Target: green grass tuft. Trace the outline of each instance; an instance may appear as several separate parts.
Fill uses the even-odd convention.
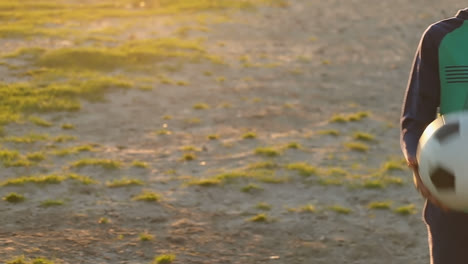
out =
[[[161,201],[162,197],[160,194],[150,191],[143,191],[142,193],[134,197],[133,200],[138,201],[155,202]]]
[[[73,124],[65,123],[66,124],[62,124],[61,127],[62,129],[67,130],[71,130],[75,128]]]
[[[197,157],[195,154],[191,153],[184,153],[181,159],[183,161],[192,161],[198,158]]]
[[[353,211],[351,209],[338,205],[333,205],[329,207],[329,209],[338,213],[343,214],[349,214]]]
[[[406,165],[406,163],[404,162],[391,160],[384,163],[383,166],[382,165],[384,171],[401,171],[405,169]]]
[[[109,218],[105,217],[101,217],[98,221],[99,224],[107,224],[111,223],[111,220]]]
[[[45,160],[45,158],[46,158],[44,154],[40,152],[36,152],[34,153],[28,153],[26,156],[27,159],[34,162],[39,162]]]
[[[314,205],[308,204],[299,208],[299,212],[304,213],[312,213],[316,212],[316,209]]]
[[[219,135],[215,134],[211,134],[207,136],[207,139],[211,140],[215,140],[219,139]]]
[[[280,155],[281,154],[279,151],[272,147],[259,147],[254,150],[254,152],[255,154],[268,157],[275,157]]]
[[[219,179],[215,178],[204,178],[202,179],[198,179],[192,180],[187,184],[192,185],[197,185],[206,187],[217,186],[221,184],[223,182]]]
[[[414,214],[416,213],[416,209],[414,204],[408,204],[410,205],[401,206],[395,209],[394,210],[395,213],[402,215],[407,215]]]
[[[193,109],[198,110],[205,110],[210,108],[210,106],[208,104],[204,103],[198,103],[194,105],[193,108]]]
[[[335,123],[344,123],[348,121],[349,121],[347,117],[343,115],[339,114],[335,114],[337,115],[333,115],[330,121],[330,122]]]
[[[287,144],[286,147],[286,148],[291,149],[299,149],[301,147],[299,143],[295,142],[291,142]]]
[[[373,202],[369,203],[367,207],[370,209],[374,209],[383,210],[390,209],[391,207],[392,202],[390,201],[380,201],[378,202]]]
[[[255,184],[251,184],[253,183],[249,184],[241,188],[242,193],[243,192],[250,193],[254,191],[261,190],[263,190],[263,188]]]
[[[304,162],[300,162],[298,163],[293,163],[286,165],[286,169],[291,170],[293,170],[299,172],[300,175],[308,177],[309,176],[317,174],[318,171],[316,167],[310,165]]]
[[[335,137],[340,135],[340,132],[336,130],[330,129],[328,130],[321,130],[317,132],[320,135],[328,135],[335,136]]]
[[[145,169],[149,168],[149,167],[148,163],[142,161],[138,161],[136,160],[132,162],[132,166],[138,168],[145,168]]]
[[[354,139],[364,141],[374,141],[375,137],[372,135],[368,133],[360,132],[355,132],[353,136]]]
[[[41,118],[36,116],[31,116],[29,117],[29,121],[30,121],[36,125],[44,127],[51,127],[53,125],[52,123]]]
[[[262,214],[258,214],[249,219],[249,221],[254,222],[268,222],[269,220],[268,216],[266,215],[268,214],[260,213]]]
[[[47,207],[60,206],[64,204],[64,201],[60,200],[46,200],[41,202],[41,207]]]
[[[344,144],[345,147],[353,151],[362,152],[367,152],[369,149],[370,148],[366,145],[362,143],[358,142],[348,142]]]
[[[163,255],[156,256],[152,264],[169,264],[173,263],[176,258],[176,256],[172,254],[167,254]]]
[[[271,210],[271,205],[267,203],[261,202],[262,203],[258,203],[255,208],[261,210],[267,211]]]
[[[116,188],[130,186],[134,186],[143,185],[144,183],[143,181],[136,179],[132,179],[124,178],[122,179],[116,179],[106,183],[106,186],[110,188]]]
[[[258,135],[254,132],[248,132],[242,135],[243,140],[244,139],[255,139],[257,136]]]
[[[153,235],[146,233],[140,233],[139,236],[139,240],[142,241],[149,241],[154,240],[154,235]]]
[[[24,201],[25,199],[25,197],[23,195],[12,192],[2,198],[4,200],[11,203],[19,203]]]
[[[385,188],[385,182],[381,179],[368,179],[363,182],[363,187],[369,189],[381,189]]]

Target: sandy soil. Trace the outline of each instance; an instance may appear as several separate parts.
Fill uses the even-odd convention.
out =
[[[255,12],[230,14],[231,21],[210,26],[211,32],[196,32],[191,34],[205,37],[208,50],[225,58],[228,65],[195,64],[172,74],[171,78],[190,82],[188,86],[158,85],[151,91],[129,90],[109,93],[104,103],[83,102],[83,110],[77,113],[58,113],[43,116],[58,123],[72,123],[77,128],[69,132],[79,140],[69,144],[98,143],[100,151],[67,157],[51,157],[39,168],[2,168],[2,178],[54,171],[81,157],[115,158],[129,165],[133,160],[147,161],[151,169],[128,167],[111,171],[98,168],[68,169],[98,179],[102,184],[84,186],[70,182],[39,187],[35,185],[0,187],[0,197],[14,191],[25,195],[27,200],[20,204],[0,203],[0,261],[23,255],[31,258],[44,256],[58,263],[150,263],[157,255],[171,253],[177,256],[175,263],[314,263],[411,264],[428,263],[426,232],[420,216],[423,201],[413,189],[408,170],[392,172],[392,176],[403,178],[405,185],[374,189],[319,185],[315,176],[306,179],[292,172],[278,169],[279,176],[290,176],[290,181],[279,184],[255,183],[264,189],[250,194],[239,190],[250,181],[242,180],[220,186],[210,187],[184,185],[187,179],[208,177],[218,173],[244,167],[253,162],[270,160],[254,154],[253,150],[260,146],[278,146],[291,142],[298,142],[303,148],[286,150],[279,156],[271,159],[278,163],[305,162],[321,167],[341,167],[355,174],[365,174],[377,169],[390,158],[400,158],[398,122],[401,102],[414,52],[421,34],[430,23],[454,14],[464,5],[462,1],[451,0],[442,2],[432,0],[394,1],[348,0],[310,1],[292,0],[287,8],[263,8]],[[378,138],[367,153],[351,152],[343,147],[355,131],[370,132]],[[395,207],[412,203],[416,205],[416,214],[401,216],[389,210],[368,210],[368,202],[391,200]],[[127,175],[145,181],[147,185],[114,189],[105,187],[104,182]],[[353,113],[366,110],[372,115],[359,122],[336,124],[328,121],[336,113]],[[59,127],[40,128],[25,124],[6,127],[7,134],[25,134],[31,131],[64,134]],[[134,202],[130,199],[143,189],[158,191],[165,198],[159,203]],[[254,207],[260,202],[268,203],[273,208],[266,212],[273,220],[265,224],[245,220],[262,211]],[[180,146],[192,145],[201,149],[194,161],[182,162]],[[277,67],[244,67],[238,58],[248,54],[257,63],[275,63]],[[66,205],[48,208],[39,207],[39,202],[47,199],[65,199]],[[319,210],[314,213],[291,213],[286,208],[296,208],[311,203]],[[341,214],[325,209],[334,203],[353,209],[351,214]],[[318,135],[317,130],[336,129],[342,134],[337,137]],[[155,240],[140,242],[137,236],[143,232],[154,234]],[[195,110],[191,107],[200,101],[210,105],[210,110]],[[256,131],[258,138],[251,140],[241,140],[246,131]],[[154,133],[164,127],[172,131],[171,135],[161,136]],[[193,125],[185,120],[199,117],[201,122]],[[219,134],[219,140],[207,140],[208,134]],[[107,217],[111,223],[98,224],[100,217]],[[146,27],[157,26],[159,19],[153,19]],[[213,76],[204,76],[203,71],[213,72]],[[224,82],[215,81],[220,76],[226,77]],[[27,145],[24,153],[36,147]],[[163,120],[169,114],[173,119]]]

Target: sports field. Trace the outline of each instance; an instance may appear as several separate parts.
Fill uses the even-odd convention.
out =
[[[399,115],[410,67],[419,38],[429,24],[455,14],[463,5],[463,1],[405,0],[380,1],[368,0],[182,0],[0,1],[0,263],[17,264],[108,264],[256,264],[260,263],[299,264],[353,263],[358,264],[428,263],[426,232],[421,219],[422,200],[414,189],[399,147]]]

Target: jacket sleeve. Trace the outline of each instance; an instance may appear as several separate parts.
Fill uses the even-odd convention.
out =
[[[438,44],[441,41],[436,41],[433,36],[439,34],[434,34],[435,28],[430,26],[423,35],[417,49],[404,98],[400,123],[401,147],[405,158],[412,157],[416,157],[417,150],[419,139],[427,125],[428,125],[436,118],[437,112],[440,102],[440,85],[438,53]]]

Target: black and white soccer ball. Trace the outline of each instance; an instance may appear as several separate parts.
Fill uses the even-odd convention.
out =
[[[454,210],[468,212],[468,112],[464,111],[440,116],[427,127],[420,138],[417,153],[417,158],[419,165],[419,171],[421,179],[424,184],[429,190],[433,196],[448,207]]]

